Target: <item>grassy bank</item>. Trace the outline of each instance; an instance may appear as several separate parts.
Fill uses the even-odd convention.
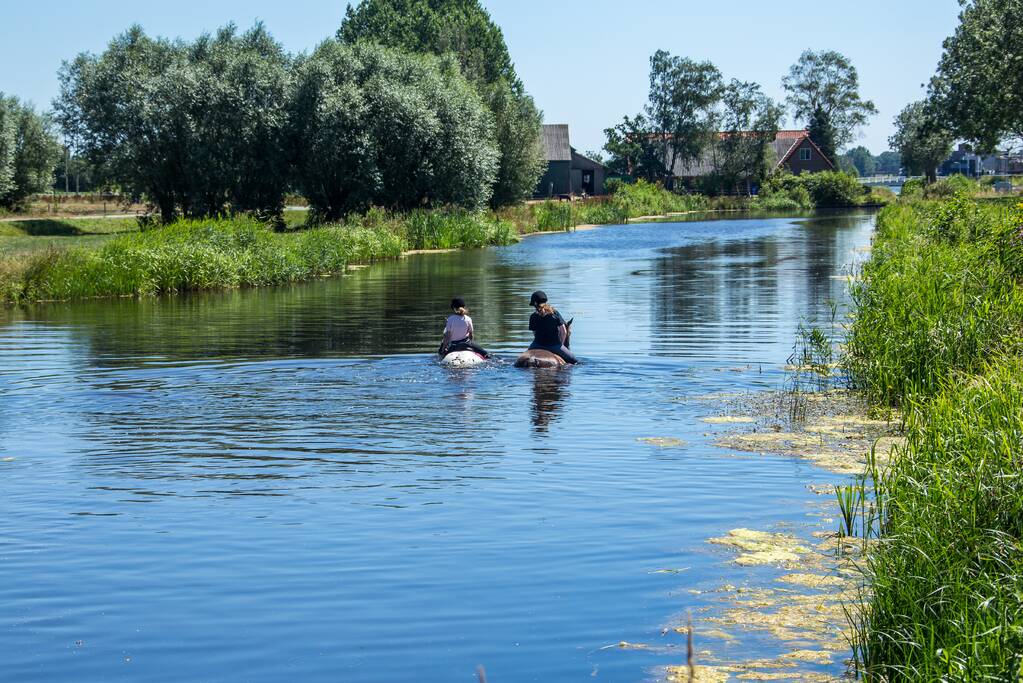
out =
[[[80,248],[56,249],[5,257],[0,262],[0,300],[11,303],[107,296],[142,295],[235,287],[273,285],[340,273],[349,265],[396,258],[409,249],[462,248],[509,243],[517,239],[511,224],[487,216],[455,211],[417,212],[399,217],[377,212],[350,223],[279,233],[252,219],[182,221],[166,227],[118,236],[97,249]]]
[[[878,539],[865,567],[871,590],[854,620],[856,659],[869,680],[1015,681],[1023,672],[1023,373],[1023,289],[1023,208],[1007,203],[983,203],[961,194],[945,200],[901,204],[881,211],[873,255],[854,294],[859,309],[850,335],[847,360],[852,374],[875,404],[900,408],[906,418],[906,441],[885,469],[874,471]]]
[[[348,265],[394,258],[409,250],[472,248],[514,242],[519,234],[570,229],[582,223],[611,224],[646,215],[661,215],[707,208],[706,198],[671,193],[655,185],[640,183],[621,188],[612,198],[576,202],[547,202],[513,207],[495,214],[448,210],[417,211],[399,214],[376,209],[338,225],[306,226],[307,212],[285,212],[286,232],[277,232],[250,218],[181,222],[140,232],[136,222],[124,219],[72,219],[0,223],[7,236],[0,236],[0,302],[15,303],[108,296],[140,295],[276,284],[341,273]],[[57,240],[73,246],[56,249]]]

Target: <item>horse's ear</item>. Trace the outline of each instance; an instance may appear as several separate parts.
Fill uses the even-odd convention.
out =
[[[574,321],[574,318],[573,318],[566,322],[566,328],[570,328],[572,325]]]

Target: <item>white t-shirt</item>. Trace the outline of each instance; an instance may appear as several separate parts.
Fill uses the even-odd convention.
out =
[[[447,318],[445,331],[451,341],[459,341],[468,337],[473,331],[473,325],[471,317],[452,314]]]

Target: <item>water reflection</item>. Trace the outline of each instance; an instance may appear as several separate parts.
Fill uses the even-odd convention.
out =
[[[556,369],[538,369],[532,372],[532,393],[531,416],[532,424],[538,434],[546,434],[549,430],[551,423],[556,421],[570,395],[569,388],[572,368],[565,368]]]
[[[666,643],[660,628],[672,610],[698,609],[720,581],[723,563],[704,548],[704,538],[741,525],[754,529],[785,514],[796,529],[810,469],[782,459],[737,459],[712,447],[705,405],[688,397],[776,386],[799,320],[826,312],[825,300],[842,296],[841,268],[869,243],[870,221],[860,218],[726,220],[636,225],[532,239],[513,247],[407,259],[304,285],[142,301],[121,300],[47,306],[0,314],[0,594],[5,673],[12,681],[115,679],[130,655],[132,680],[214,680],[457,681],[482,661],[496,680],[583,680],[639,680],[652,665],[678,662],[678,651],[603,649],[608,642]],[[528,344],[529,293],[539,286],[575,321],[573,348],[584,364],[559,371],[516,371],[509,362]],[[461,372],[442,367],[434,355],[452,293],[468,297],[480,342],[504,360]],[[661,450],[637,438],[676,439],[686,447]],[[757,653],[763,644],[744,633],[738,647]],[[761,361],[765,371],[722,372]],[[68,643],[80,639],[89,644],[66,658]],[[657,574],[663,567],[688,567],[684,575]]]

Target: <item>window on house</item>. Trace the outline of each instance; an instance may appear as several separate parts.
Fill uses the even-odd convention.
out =
[[[800,149],[800,161],[810,161],[812,153],[811,149],[809,147],[805,147]]]

